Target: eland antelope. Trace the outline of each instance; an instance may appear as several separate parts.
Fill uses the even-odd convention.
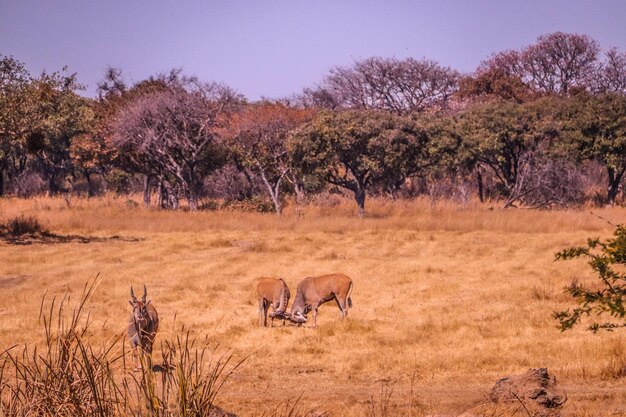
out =
[[[147,293],[146,287],[144,284],[144,293],[141,301],[138,301],[131,286],[131,299],[129,302],[132,307],[132,313],[129,319],[128,330],[128,335],[131,346],[133,350],[133,356],[135,364],[135,369],[141,368],[138,356],[138,348],[142,348],[142,351],[151,355],[154,341],[159,325],[159,320],[157,310],[150,300],[146,301]]]
[[[269,315],[272,320],[270,327],[273,325],[273,320],[277,318],[285,320],[285,313],[290,297],[290,292],[288,287],[283,279],[267,278],[259,278],[257,285],[257,289],[259,308],[259,326],[267,326],[267,317],[269,308],[271,305],[273,310]]]
[[[353,287],[352,279],[343,274],[333,274],[304,278],[298,285],[296,294],[292,305],[291,312],[288,317],[291,321],[300,324],[304,323],[308,320],[306,316],[309,311],[313,311],[314,327],[316,326],[316,321],[317,311],[320,305],[334,299],[339,307],[342,320],[348,313],[348,308],[352,308],[352,302],[350,297]]]

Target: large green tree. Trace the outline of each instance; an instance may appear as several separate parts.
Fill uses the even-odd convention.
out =
[[[72,164],[70,149],[73,139],[90,131],[93,123],[93,113],[90,101],[75,92],[82,88],[76,81],[76,74],[66,75],[58,73],[47,74],[45,73],[31,83],[31,95],[35,103],[32,117],[35,124],[33,128],[26,137],[26,148],[29,154],[33,156],[35,164],[38,170],[48,182],[49,193],[53,195],[62,192],[67,192],[72,178],[75,174]]]
[[[294,164],[306,174],[320,176],[329,183],[346,189],[352,192],[357,203],[359,216],[363,217],[365,213],[365,202],[368,189],[376,184],[393,183],[401,183],[406,177],[418,175],[423,168],[429,164],[434,153],[428,132],[413,120],[378,111],[346,111],[344,112],[323,112],[311,121],[294,131],[290,139],[289,146]]]
[[[561,132],[563,137],[562,145],[579,161],[590,160],[598,162],[605,168],[607,176],[607,203],[613,204],[619,192],[626,170],[626,95],[618,93],[604,93],[595,95],[582,94],[562,103],[559,116],[562,124]]]
[[[462,151],[458,154],[465,164],[476,169],[487,168],[495,177],[499,195],[505,198],[505,207],[535,190],[532,178],[538,157],[543,156],[552,139],[557,133],[554,125],[549,98],[543,100],[521,104],[513,101],[493,100],[475,103],[458,116],[458,130],[463,139]]]
[[[50,74],[44,73],[37,77],[31,76],[22,63],[10,57],[3,57],[0,61],[0,194],[4,191],[3,180],[6,174],[14,181],[28,166],[37,171],[48,183],[49,193],[54,194],[65,188],[63,184],[72,171],[70,148],[73,137],[89,131],[93,118],[89,100],[81,97],[76,93],[81,87],[76,80],[76,75],[55,72]]]
[[[5,179],[17,176],[26,167],[27,155],[25,147],[25,139],[27,135],[33,128],[32,123],[33,102],[30,98],[30,87],[32,80],[31,76],[22,63],[9,56],[0,57],[0,197],[5,191]]]

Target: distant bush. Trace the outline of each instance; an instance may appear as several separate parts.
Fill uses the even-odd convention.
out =
[[[7,235],[15,237],[30,234],[46,234],[50,232],[34,217],[30,216],[19,216],[8,220],[0,229],[4,229]]]
[[[266,198],[259,196],[253,196],[247,199],[239,200],[233,200],[225,201],[221,208],[231,211],[252,212],[269,213],[274,211],[274,206],[272,202]]]
[[[109,189],[117,194],[125,195],[130,193],[132,190],[132,175],[118,169],[113,169],[107,178],[107,185]]]
[[[199,208],[200,210],[213,211],[219,210],[221,206],[219,202],[220,201],[211,200],[207,200],[200,203]]]
[[[36,195],[44,194],[47,189],[48,185],[46,181],[38,173],[29,170],[20,175],[14,182],[15,191],[18,196],[23,198],[27,198],[32,197]]]

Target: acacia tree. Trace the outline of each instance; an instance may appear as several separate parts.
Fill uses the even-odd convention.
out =
[[[22,63],[9,56],[0,57],[0,192],[0,196],[4,195],[5,189],[5,177],[12,178],[16,177],[26,166],[27,155],[25,145],[25,139],[28,133],[32,128],[33,121],[31,117],[33,103],[29,96],[32,78]]]
[[[114,149],[108,146],[103,137],[99,135],[97,131],[94,129],[86,133],[74,137],[71,143],[69,150],[72,165],[75,170],[80,170],[84,176],[88,187],[88,197],[92,197],[95,193],[93,178],[93,174],[100,174],[103,178],[112,165],[116,157],[117,153]]]
[[[562,119],[565,145],[573,148],[575,157],[580,161],[585,160],[593,160],[598,162],[605,168],[607,175],[607,202],[613,205],[618,194],[626,169],[626,95],[615,93],[606,93],[595,95],[581,95],[566,103],[560,115]]]
[[[518,77],[533,91],[544,94],[553,94],[568,95],[574,91],[589,88],[597,75],[599,47],[598,43],[589,36],[556,32],[551,34],[539,36],[535,43],[519,51],[513,50],[504,51],[496,54],[481,64],[479,71],[484,71],[488,69],[500,71],[508,75]]]
[[[346,189],[353,192],[357,203],[359,216],[363,217],[365,213],[365,201],[368,189],[375,184],[383,184],[390,181],[396,183],[409,176],[416,175],[428,162],[431,152],[429,138],[427,132],[410,119],[391,115],[385,112],[369,111],[345,111],[343,112],[324,112],[292,133],[289,143],[289,149],[293,162],[306,174],[322,177],[329,183]]]
[[[50,74],[44,73],[37,77],[32,77],[21,63],[10,57],[5,57],[0,60],[0,196],[4,191],[5,173],[11,181],[18,185],[20,176],[29,169],[36,170],[48,183],[48,190],[51,195],[67,190],[68,179],[74,174],[69,149],[75,137],[88,131],[93,120],[93,115],[89,100],[79,96],[76,92],[82,88],[76,81],[76,74],[69,75],[56,72]]]
[[[122,165],[116,148],[111,146],[112,130],[111,122],[117,115],[132,99],[148,92],[146,87],[129,89],[123,78],[121,69],[110,67],[105,72],[103,80],[98,83],[98,99],[90,103],[93,113],[93,119],[90,124],[88,131],[75,137],[70,146],[70,157],[74,169],[82,173],[88,185],[88,197],[94,196],[95,192],[92,175],[100,175],[103,179],[115,165]],[[150,91],[160,91],[165,90],[165,86],[159,83],[151,86]]]
[[[110,158],[110,164],[103,164],[102,167],[110,168],[115,167],[126,171],[144,174],[144,188],[143,199],[145,205],[150,205],[151,195],[151,187],[156,177],[137,167],[127,154],[117,152],[114,138],[115,134],[114,130],[115,120],[134,102],[148,95],[162,93],[182,87],[185,83],[189,84],[190,79],[182,76],[180,70],[174,69],[165,74],[157,74],[130,86],[125,82],[121,68],[108,67],[103,78],[98,84],[98,100],[94,103],[95,119],[88,141],[84,141],[89,148],[100,148],[105,154],[105,158]],[[97,161],[92,158],[87,158],[94,162],[100,162],[100,155],[91,155],[82,148],[77,151],[83,151],[81,156],[93,156]],[[159,198],[165,196],[167,185],[160,184],[159,191]],[[160,199],[161,203],[168,205],[168,199]],[[176,198],[172,194],[171,199]]]
[[[626,52],[620,52],[615,48],[611,48],[606,54],[606,59],[600,69],[599,73],[597,90],[603,92],[610,92],[626,94]]]
[[[225,150],[219,138],[218,133],[225,123],[225,114],[233,104],[231,100],[234,95],[230,89],[218,84],[203,84],[195,83],[190,85],[176,84],[163,91],[145,94],[130,102],[113,122],[113,145],[122,153],[138,172],[157,178],[161,186],[162,203],[173,208],[178,208],[178,195],[182,193],[187,198],[190,210],[197,210],[202,181],[206,175],[225,163]]]
[[[229,147],[237,156],[238,160],[244,169],[250,170],[260,176],[272,200],[276,213],[280,216],[282,209],[282,205],[280,196],[281,188],[284,179],[289,179],[295,186],[297,193],[299,185],[292,171],[286,145],[288,132],[310,119],[311,112],[307,110],[292,108],[276,103],[264,102],[247,106],[241,111],[233,115],[227,130],[228,143]],[[291,171],[292,177],[288,178]]]
[[[399,115],[413,112],[418,112],[430,107],[445,107],[452,94],[456,91],[459,75],[456,71],[430,60],[416,60],[412,58],[401,60],[390,58],[374,57],[355,62],[352,67],[334,67],[318,88],[304,90],[303,100],[306,105],[334,109],[372,109],[385,110]]]
[[[537,42],[524,49],[522,53],[522,64],[527,79],[533,89],[539,91],[568,95],[575,86],[583,90],[588,87],[597,67],[598,56],[600,49],[598,43],[589,36],[557,32],[538,37]]]
[[[537,190],[538,182],[532,180],[537,173],[535,169],[551,139],[557,134],[550,111],[552,104],[546,100],[521,104],[509,101],[495,100],[475,104],[459,115],[458,128],[463,140],[462,150],[459,154],[465,159],[464,163],[475,169],[488,168],[495,177],[500,195],[505,197],[505,208]]]
[[[76,137],[89,131],[93,120],[93,113],[88,99],[79,96],[76,91],[83,88],[76,82],[76,74],[64,75],[56,72],[51,74],[43,73],[40,77],[33,80],[30,87],[32,98],[35,104],[31,116],[35,126],[26,136],[26,150],[33,158],[33,164],[48,182],[49,191],[51,195],[70,191],[72,177],[74,173],[70,155],[70,146]]]

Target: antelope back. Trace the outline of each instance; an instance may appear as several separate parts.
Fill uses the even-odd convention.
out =
[[[263,298],[271,302],[279,300],[283,292],[284,281],[280,279],[263,277],[258,280],[257,285],[257,294],[259,298]]]
[[[304,300],[305,304],[314,303],[324,300],[326,300],[333,295],[337,295],[346,296],[350,288],[352,281],[350,278],[343,274],[329,274],[325,275],[305,278],[298,286],[298,293],[301,293]]]

